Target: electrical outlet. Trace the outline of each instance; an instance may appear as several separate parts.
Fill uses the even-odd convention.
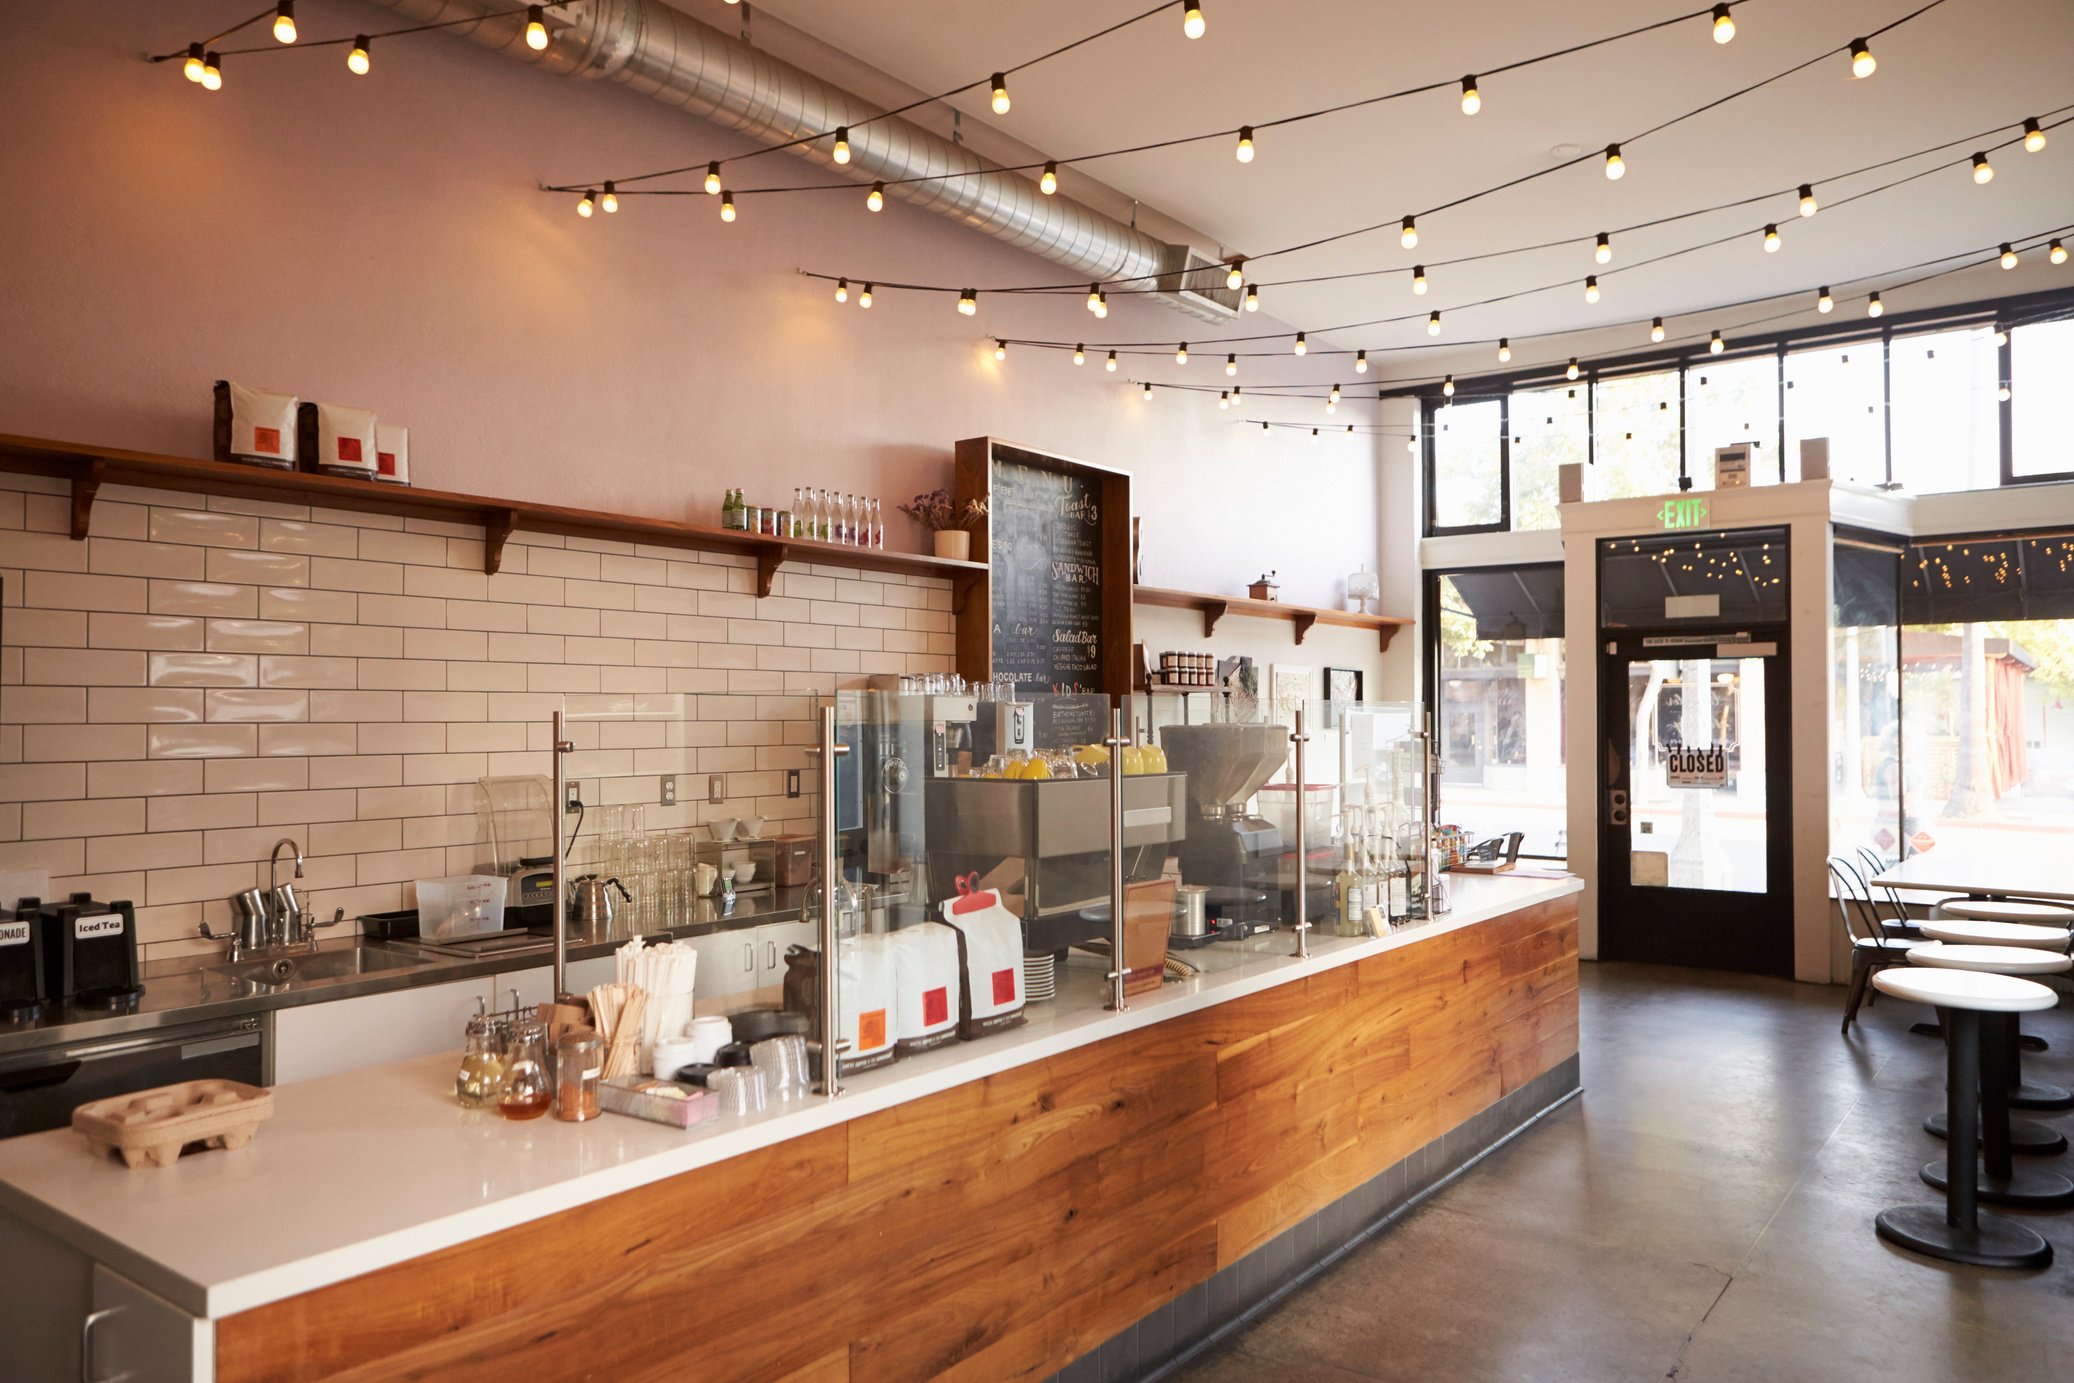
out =
[[[801,775],[798,769],[787,770],[785,781],[786,797],[795,799],[801,796]]]
[[[570,779],[566,784],[565,814],[575,814],[583,810],[583,804],[579,782]]]
[[[675,774],[662,774],[660,778],[660,804],[664,806],[675,806],[677,801],[677,780]]]
[[[727,800],[726,783],[725,775],[719,774],[709,775],[708,794],[709,803],[718,804],[723,803]]]

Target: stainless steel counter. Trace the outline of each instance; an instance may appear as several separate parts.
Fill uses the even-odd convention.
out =
[[[279,980],[261,973],[264,961],[245,960],[233,967],[214,954],[146,964],[143,993],[133,1008],[121,1011],[64,1005],[48,1007],[40,1021],[0,1024],[0,1055],[223,1017],[230,1017],[478,977],[551,963],[552,944],[545,936],[536,945],[467,958],[435,953],[409,942],[382,943],[357,937],[321,943],[314,954],[300,957],[293,974]],[[644,933],[654,938],[685,938],[798,920],[809,889],[782,888],[738,897],[731,912],[714,899],[699,899],[691,915],[670,928]],[[572,961],[606,954],[635,935],[632,927],[616,923],[611,929],[572,932],[567,952]]]

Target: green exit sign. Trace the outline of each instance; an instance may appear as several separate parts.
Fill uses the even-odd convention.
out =
[[[1662,527],[1666,530],[1678,530],[1700,528],[1708,525],[1709,516],[1707,501],[1702,498],[1681,498],[1666,500],[1658,514]]]

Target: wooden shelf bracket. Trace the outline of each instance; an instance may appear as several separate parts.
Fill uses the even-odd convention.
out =
[[[776,573],[789,554],[789,549],[781,545],[762,549],[757,552],[757,594],[759,598],[768,598],[772,592]]]
[[[73,470],[71,477],[71,497],[70,536],[75,540],[83,540],[88,536],[92,506],[106,474],[106,463],[99,459],[90,459]]]
[[[504,550],[509,539],[518,526],[518,514],[514,509],[490,510],[484,517],[485,537],[484,570],[487,575],[497,574],[501,568]]]
[[[1213,637],[1218,624],[1230,610],[1229,602],[1221,600],[1207,599],[1201,602],[1200,607],[1204,622],[1204,638]]]
[[[1294,627],[1294,643],[1302,646],[1307,635],[1318,621],[1318,614],[1308,610],[1297,610],[1292,612],[1291,617]]]

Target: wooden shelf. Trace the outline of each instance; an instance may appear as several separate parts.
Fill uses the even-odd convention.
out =
[[[1387,650],[1397,630],[1412,625],[1411,619],[1292,605],[1280,602],[1142,586],[1133,587],[1136,603],[1167,608],[1197,610],[1204,618],[1204,638],[1212,637],[1219,622],[1229,615],[1280,620],[1294,624],[1294,642],[1300,646],[1315,625],[1376,630],[1382,652]]]
[[[786,539],[688,523],[539,504],[234,463],[123,451],[0,434],[0,470],[47,475],[71,482],[71,537],[86,538],[95,497],[103,484],[122,483],[164,489],[318,505],[339,509],[482,525],[485,531],[484,572],[496,574],[511,534],[521,531],[743,554],[757,560],[759,596],[769,596],[776,571],[788,561],[857,570],[951,579],[957,605],[985,579],[988,568],[983,562],[943,559],[929,555],[856,548],[806,539]]]

